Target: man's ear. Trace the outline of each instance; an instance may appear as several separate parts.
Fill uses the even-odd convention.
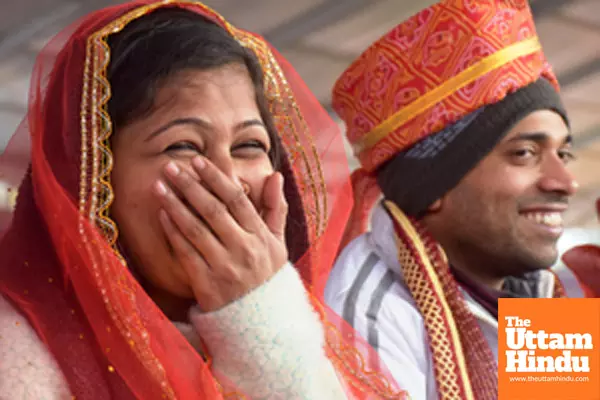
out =
[[[427,209],[427,213],[436,213],[440,211],[442,207],[443,203],[443,198],[440,198],[432,203]]]

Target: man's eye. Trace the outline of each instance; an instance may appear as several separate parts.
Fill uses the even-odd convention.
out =
[[[560,150],[558,153],[559,157],[563,160],[564,163],[569,163],[567,162],[575,161],[577,158],[571,150],[565,150]]]
[[[531,149],[527,148],[523,148],[523,149],[514,150],[513,155],[519,158],[525,158],[536,155],[535,154],[535,152]]]

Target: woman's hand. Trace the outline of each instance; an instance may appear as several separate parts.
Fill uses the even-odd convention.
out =
[[[283,192],[283,176],[276,172],[268,178],[264,186],[262,218],[242,188],[223,173],[206,158],[196,157],[191,163],[200,180],[171,162],[166,166],[165,171],[172,187],[189,205],[185,204],[168,185],[158,181],[155,190],[162,203],[159,218],[175,254],[190,278],[190,283],[197,301],[203,311],[208,312],[216,310],[238,299],[270,278],[286,263],[288,255],[285,240],[285,226],[287,214],[287,205]]]

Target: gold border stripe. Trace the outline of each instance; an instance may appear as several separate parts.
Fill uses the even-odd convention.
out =
[[[514,60],[541,50],[541,45],[538,38],[535,36],[504,48],[474,64],[425,94],[407,106],[401,109],[366,134],[354,147],[355,153],[358,154],[373,147],[391,132],[460,89],[486,74]]]

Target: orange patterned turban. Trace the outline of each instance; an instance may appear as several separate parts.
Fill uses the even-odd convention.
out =
[[[507,95],[544,77],[558,90],[558,85],[539,43],[530,9],[526,0],[443,0],[397,26],[367,49],[338,79],[333,90],[333,108],[344,121],[347,129],[347,136],[364,170],[370,173],[397,154],[426,137],[443,129],[483,106],[499,102]]]

